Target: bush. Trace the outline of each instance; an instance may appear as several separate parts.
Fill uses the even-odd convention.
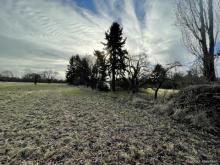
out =
[[[219,123],[220,113],[219,109],[220,105],[220,85],[207,84],[205,85],[196,85],[188,87],[182,90],[177,94],[175,100],[174,98],[174,102],[175,112],[173,116],[175,119],[188,122],[193,125],[201,128],[207,130],[211,130],[211,128],[214,130],[219,129],[220,131],[220,121]]]

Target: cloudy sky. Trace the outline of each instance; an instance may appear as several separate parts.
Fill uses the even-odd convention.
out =
[[[127,39],[126,47],[131,54],[135,54],[145,52],[149,55],[151,63],[155,63],[159,62],[165,64],[178,60],[184,64],[189,65],[193,59],[191,55],[186,51],[181,42],[181,36],[178,27],[175,26],[175,7],[174,0],[82,0],[0,0],[0,71],[6,70],[10,70],[17,74],[32,71],[37,72],[43,70],[52,70],[60,72],[60,78],[64,78],[67,63],[71,55],[75,54],[92,55],[94,49],[102,50],[103,46],[99,43],[104,41],[104,32],[109,28],[113,21],[118,21],[124,28],[124,35]]]

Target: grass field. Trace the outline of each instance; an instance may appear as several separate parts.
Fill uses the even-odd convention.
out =
[[[170,96],[171,95],[172,95],[178,92],[178,90],[170,89],[159,89],[158,94],[158,96],[163,98],[164,96],[165,98]],[[140,92],[145,93],[151,96],[154,96],[155,92],[152,88],[149,88],[145,89],[141,89]]]
[[[42,84],[34,85],[30,83],[0,83],[0,164],[95,164],[194,164],[203,161],[217,163],[220,156],[220,142],[218,137],[174,121],[167,117],[158,115],[153,111],[154,107],[154,103],[150,100],[145,100],[141,98],[130,97],[128,93],[117,93],[115,94],[92,91],[88,89],[68,86],[64,84]],[[135,106],[135,99],[144,104],[142,108]]]

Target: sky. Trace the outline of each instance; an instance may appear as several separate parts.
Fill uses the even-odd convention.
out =
[[[182,43],[180,29],[176,26],[175,7],[174,0],[83,0],[0,0],[0,71],[9,70],[18,75],[28,72],[40,72],[44,70],[52,70],[59,73],[59,78],[64,78],[68,62],[70,57],[75,54],[86,55],[92,55],[95,50],[103,50],[104,34],[115,20],[123,26],[124,35],[127,39],[126,47],[130,54],[133,55],[144,52],[148,54],[150,62],[155,63],[167,64],[175,61],[179,61],[183,64],[189,66],[193,62],[193,57],[184,47]]]

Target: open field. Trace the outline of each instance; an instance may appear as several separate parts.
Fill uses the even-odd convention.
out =
[[[158,97],[165,98],[166,98],[174,94],[178,93],[179,90],[171,89],[159,89],[158,93]],[[152,88],[148,88],[146,89],[140,89],[140,92],[143,93],[147,94],[149,96],[154,97],[155,92]]]
[[[124,92],[115,94],[98,92],[83,88],[73,87],[62,84],[41,84],[35,85],[28,83],[0,83],[0,164],[87,164],[190,164],[210,162],[217,165],[220,155],[220,141],[219,137],[204,132],[174,121],[165,116],[161,116],[154,112],[154,104],[152,100],[148,100],[136,97],[130,97],[130,95]],[[140,108],[137,104],[144,104]]]

